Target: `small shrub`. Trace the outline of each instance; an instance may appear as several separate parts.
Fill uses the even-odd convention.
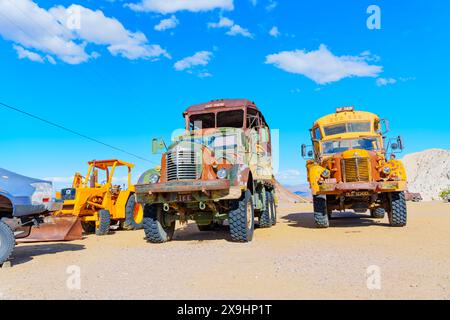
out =
[[[447,198],[450,193],[450,188],[447,188],[440,192],[439,196],[444,200],[447,200]]]

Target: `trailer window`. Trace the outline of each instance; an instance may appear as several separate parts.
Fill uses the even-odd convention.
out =
[[[213,113],[208,113],[204,114],[192,115],[189,117],[190,121],[190,130],[197,130],[202,129],[215,128],[215,114]]]
[[[235,110],[231,111],[219,112],[217,115],[217,126],[218,128],[222,127],[237,128],[242,128],[244,123],[243,121],[244,115],[244,111],[242,110]]]

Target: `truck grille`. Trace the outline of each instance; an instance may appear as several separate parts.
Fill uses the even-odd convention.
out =
[[[351,158],[347,159],[342,159],[342,167],[344,182],[369,182],[370,178],[369,173],[369,158]]]
[[[198,178],[197,167],[195,152],[192,150],[180,148],[176,148],[167,154],[167,181],[180,180],[194,180]]]

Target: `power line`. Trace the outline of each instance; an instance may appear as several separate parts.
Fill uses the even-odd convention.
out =
[[[81,133],[58,124],[35,115],[28,112],[12,106],[4,103],[0,101],[0,105],[6,108],[17,112],[40,121],[58,128],[76,135],[91,141],[102,145],[123,153],[134,157],[141,160],[151,163],[156,164],[155,162],[125,150],[103,142],[97,139],[93,138]]]

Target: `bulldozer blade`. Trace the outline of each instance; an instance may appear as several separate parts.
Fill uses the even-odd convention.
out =
[[[38,226],[31,227],[31,231],[29,236],[24,238],[17,239],[17,243],[45,242],[65,241],[80,240],[82,239],[82,229],[81,222],[79,218],[75,216],[67,215],[69,216],[50,216],[45,218],[43,223]]]

